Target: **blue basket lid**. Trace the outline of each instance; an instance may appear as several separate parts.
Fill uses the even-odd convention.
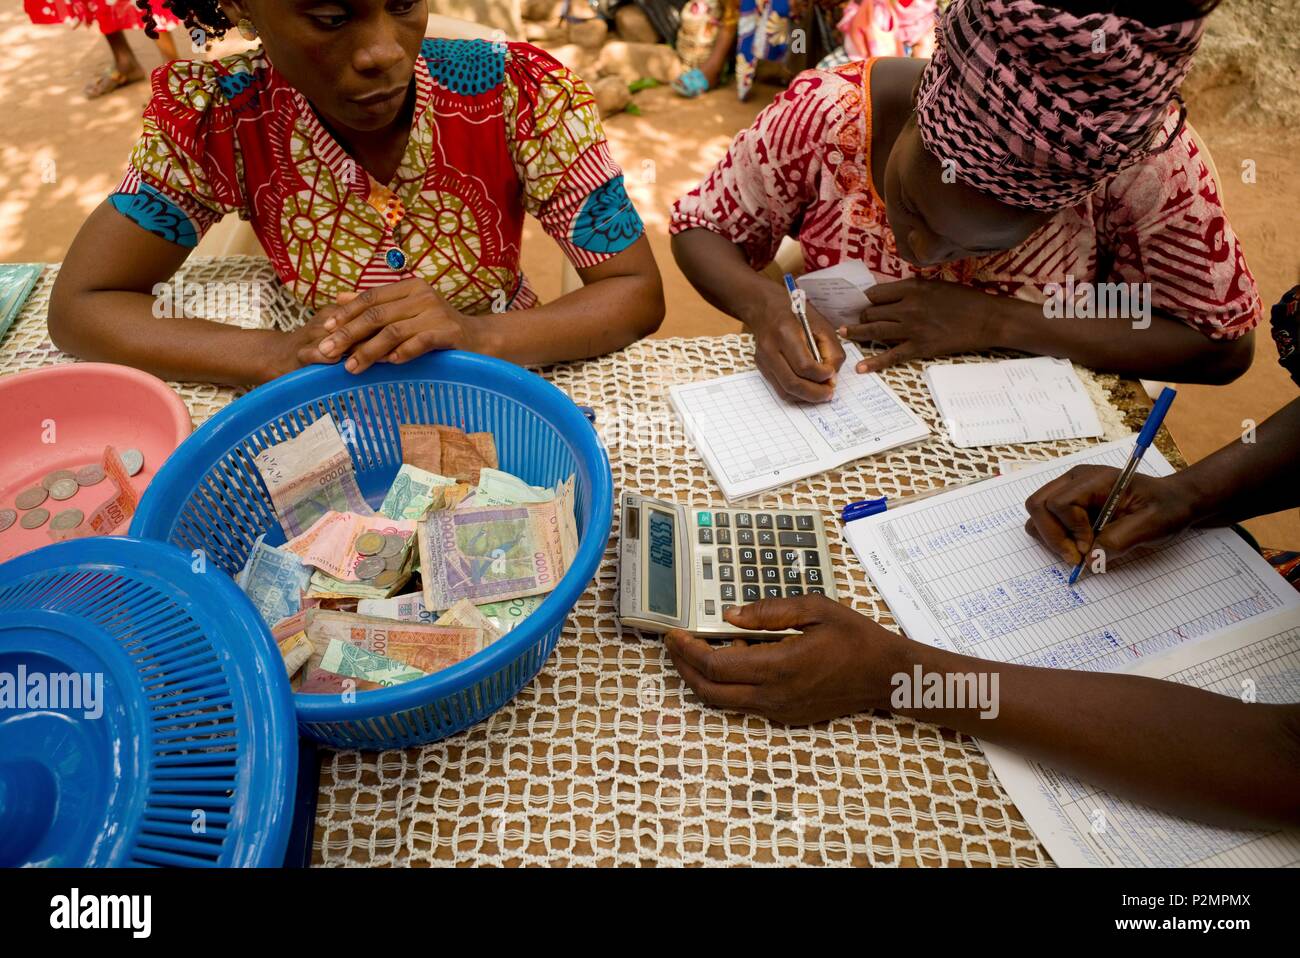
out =
[[[281,865],[289,835],[298,744],[290,689],[280,654],[252,604],[222,570],[168,544],[123,536],[56,543],[0,565],[0,865],[103,866],[148,865],[191,866]]]

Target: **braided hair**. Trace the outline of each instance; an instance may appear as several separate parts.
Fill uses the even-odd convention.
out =
[[[183,23],[187,31],[193,36],[196,29],[202,32],[203,42],[221,38],[233,25],[223,12],[217,0],[163,0],[163,5]],[[136,0],[136,4],[141,10],[145,32],[152,39],[158,39],[158,29],[149,0]]]

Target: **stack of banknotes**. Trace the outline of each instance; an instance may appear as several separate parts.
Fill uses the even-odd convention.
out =
[[[469,433],[447,426],[402,426],[402,463],[377,512],[368,505],[357,484],[352,458],[332,418],[324,416],[292,439],[269,447],[254,460],[283,529],[285,544],[277,547],[258,537],[236,580],[271,629],[296,691],[345,695],[411,681],[454,665],[486,647],[529,617],[564,575],[578,550],[572,477],[552,489],[534,487],[498,469],[495,438],[489,433]]]

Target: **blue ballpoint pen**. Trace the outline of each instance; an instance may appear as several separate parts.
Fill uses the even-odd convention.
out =
[[[813,336],[807,316],[804,291],[797,289],[792,273],[785,273],[784,280],[791,302],[792,310],[801,323],[805,334],[807,344],[815,362],[821,364],[822,358],[818,346]]]
[[[1165,387],[1155,402],[1136,441],[1132,454],[1116,481],[1095,520],[1092,527],[1093,543],[1110,520],[1119,502],[1131,481],[1145,453],[1159,429],[1176,395],[1174,388]],[[1080,577],[1087,560],[1087,555],[1083,556],[1073,570],[1068,580],[1068,585],[1074,585]]]

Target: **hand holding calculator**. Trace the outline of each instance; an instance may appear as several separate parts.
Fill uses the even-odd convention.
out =
[[[773,633],[754,633],[731,625],[721,617],[728,607],[765,599],[820,594],[836,599],[826,536],[820,512],[809,510],[688,507],[627,492],[622,496],[622,528],[620,548],[620,616],[625,624],[656,633],[678,627],[702,636],[761,636]]]

